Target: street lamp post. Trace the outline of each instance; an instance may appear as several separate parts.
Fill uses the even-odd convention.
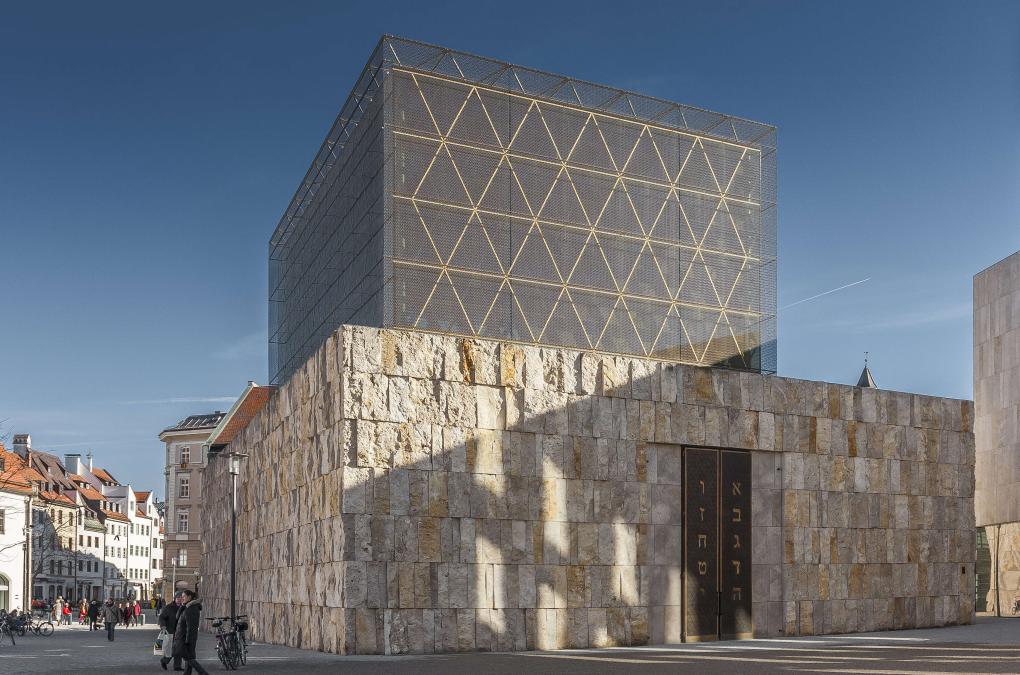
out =
[[[71,516],[77,520],[71,523],[78,523],[72,529],[72,554],[73,558],[72,565],[72,569],[74,577],[74,592],[70,599],[73,601],[78,599],[79,592],[78,573],[78,556],[79,552],[78,548],[77,531],[77,525],[81,525],[81,516],[79,511]]]
[[[32,594],[34,578],[34,567],[32,563],[32,549],[34,533],[34,500],[39,498],[39,486],[32,482],[31,491],[26,500],[25,541],[24,576],[23,605],[22,610],[32,613]]]
[[[108,524],[104,522],[103,539],[103,551],[102,574],[102,586],[99,601],[101,602],[105,600],[107,591],[106,583],[107,569],[107,563],[106,559],[108,550],[107,541],[107,533],[109,528]]]
[[[231,621],[236,620],[237,613],[236,604],[236,559],[237,537],[237,479],[240,472],[240,464],[242,459],[248,456],[247,454],[231,452],[229,456],[229,471],[231,478],[231,556],[230,579],[230,611]]]
[[[129,554],[130,546],[130,537],[126,535],[126,540],[124,550],[125,559],[124,578],[124,596],[125,600],[129,600],[130,568]]]

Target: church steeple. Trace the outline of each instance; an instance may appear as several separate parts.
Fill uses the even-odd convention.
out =
[[[868,366],[868,352],[865,352],[865,358],[864,367],[857,383],[857,387],[872,388],[877,388],[877,385]]]

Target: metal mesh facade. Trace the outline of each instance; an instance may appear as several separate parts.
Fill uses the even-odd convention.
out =
[[[271,381],[281,382],[339,323],[353,323],[407,328],[775,372],[775,132],[765,125],[401,39],[384,37],[271,242]]]

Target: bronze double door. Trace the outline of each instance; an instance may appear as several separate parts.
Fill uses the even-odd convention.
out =
[[[717,449],[685,447],[683,461],[684,538],[683,627],[686,642],[749,638],[753,636],[751,605],[751,458],[748,452]]]

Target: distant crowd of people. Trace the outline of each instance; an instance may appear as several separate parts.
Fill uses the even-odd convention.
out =
[[[196,647],[202,606],[193,590],[177,591],[172,602],[166,603],[161,597],[149,601],[149,608],[158,610],[158,626],[172,636],[171,655],[161,658],[161,666],[165,671],[172,660],[174,670],[203,675],[209,674],[196,659]],[[144,625],[144,612],[140,601],[116,601],[109,599],[102,603],[97,600],[72,602],[65,601],[61,596],[52,602],[32,601],[32,610],[47,617],[55,624],[71,625],[72,617],[76,615],[80,625],[88,624],[90,632],[105,629],[109,641],[114,641],[116,626],[130,627]],[[13,610],[11,617],[27,617],[24,612]]]
[[[91,621],[94,630],[95,618],[99,616],[101,604],[96,600],[89,601],[85,599],[75,602],[67,601],[59,597],[51,603],[33,602],[33,608],[37,613],[47,617],[54,625],[71,625],[76,619],[80,626]],[[116,624],[126,627],[144,625],[145,619],[142,605],[139,600],[129,601],[117,601],[114,608],[117,613]],[[161,600],[146,601],[150,608],[160,609],[164,606]],[[107,604],[113,604],[113,600],[107,600]]]

